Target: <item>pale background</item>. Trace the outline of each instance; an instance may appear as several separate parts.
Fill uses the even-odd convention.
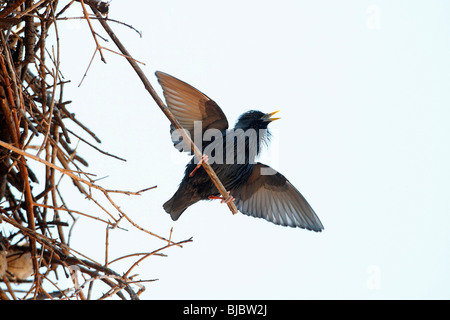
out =
[[[78,87],[96,46],[85,21],[59,21],[63,73],[71,83],[65,86],[64,98],[73,101],[69,109],[102,139],[102,149],[127,159],[125,163],[102,155],[81,143],[78,150],[90,164],[87,170],[105,178],[98,183],[102,186],[134,191],[155,185],[159,187],[138,197],[116,196],[116,200],[130,217],[147,229],[167,238],[173,226],[173,240],[194,239],[192,243],[166,250],[167,257],[149,257],[135,271],[141,279],[160,279],[147,284],[143,299],[447,299],[450,295],[450,214],[449,186],[450,52],[450,6],[447,1],[276,1],[162,1],[113,1],[110,5],[109,17],[132,25],[142,32],[142,38],[126,26],[109,23],[135,59],[146,63],[142,68],[161,95],[161,90],[154,76],[156,70],[166,71],[194,86],[219,103],[232,125],[242,112],[252,108],[267,112],[280,109],[281,120],[271,124],[275,139],[261,160],[283,173],[307,198],[326,228],[323,233],[283,227],[239,214],[234,216],[219,201],[198,203],[190,208],[174,223],[161,206],[176,190],[188,159],[174,152],[169,135],[169,122],[146,91],[126,60],[106,51],[106,65],[96,57],[82,85]],[[105,234],[103,225],[81,218],[75,225],[71,242],[74,247],[99,261],[104,259]],[[110,233],[110,259],[134,252],[149,252],[165,244],[131,227],[127,231],[115,230]],[[66,199],[70,207],[83,209],[85,202],[74,192],[73,199]],[[81,16],[81,8],[77,4],[64,16]],[[95,23],[96,32],[107,37],[101,27]],[[116,49],[110,40],[105,46]],[[120,264],[110,266],[121,270]]]

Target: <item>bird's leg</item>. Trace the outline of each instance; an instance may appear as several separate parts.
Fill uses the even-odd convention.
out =
[[[200,158],[199,162],[192,172],[189,175],[189,177],[192,177],[194,174],[202,164],[203,162],[207,162],[208,160],[208,156],[204,154],[203,153],[201,160]]]
[[[208,197],[210,200],[217,199],[221,199],[221,203],[229,203],[230,201],[234,201],[235,199],[234,197],[230,195],[230,191],[228,191],[228,196],[229,194],[228,198],[226,198],[219,196],[214,196],[212,195]]]

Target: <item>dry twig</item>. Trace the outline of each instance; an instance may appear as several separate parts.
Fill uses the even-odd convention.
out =
[[[112,190],[102,187],[91,173],[82,168],[88,164],[78,153],[76,145],[80,140],[105,155],[124,160],[100,149],[80,134],[75,134],[69,127],[76,126],[99,143],[101,139],[68,110],[69,101],[63,99],[65,81],[61,76],[58,25],[60,15],[73,5],[81,5],[96,46],[95,55],[98,50],[103,61],[103,50],[113,51],[101,45],[85,7],[89,6],[101,17],[100,22],[107,21],[102,15],[108,12],[109,2],[101,0],[85,0],[71,1],[58,12],[58,0],[16,0],[0,7],[0,113],[0,256],[10,256],[14,251],[28,269],[20,273],[13,270],[12,261],[0,276],[0,299],[103,299],[116,295],[122,299],[137,299],[144,290],[142,283],[148,281],[136,279],[130,273],[144,259],[153,255],[162,255],[161,251],[173,246],[179,247],[192,240],[174,241],[171,229],[168,239],[158,235],[135,223],[112,196],[117,194],[137,196],[156,187],[147,188],[137,191]],[[111,245],[109,239],[113,231],[124,232],[124,221],[128,222],[133,228],[163,242],[161,247],[143,255],[130,253],[125,256],[109,260]],[[103,232],[106,226],[105,260],[102,264],[69,246],[70,237],[76,233],[75,223],[80,218],[96,221]],[[63,198],[74,190],[62,188],[62,179],[70,179],[78,190],[95,209],[87,212],[78,209]],[[119,273],[110,268],[112,261],[135,259],[124,272]],[[104,294],[95,293],[93,283],[102,283],[110,289]],[[46,44],[49,33],[56,35],[56,47]],[[71,279],[72,283],[59,281],[65,277]]]

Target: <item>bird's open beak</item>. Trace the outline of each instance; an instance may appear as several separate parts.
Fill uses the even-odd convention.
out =
[[[271,122],[276,120],[280,119],[279,117],[273,118],[271,117],[280,111],[278,110],[279,111],[270,112],[272,113],[267,113],[264,117],[266,120]]]

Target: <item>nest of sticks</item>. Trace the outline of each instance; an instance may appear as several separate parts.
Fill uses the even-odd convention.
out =
[[[176,242],[171,240],[172,231],[166,238],[157,235],[135,223],[112,198],[111,193],[123,193],[129,195],[138,195],[150,188],[135,192],[104,189],[86,171],[87,162],[76,152],[75,143],[86,143],[100,152],[98,157],[111,156],[87,140],[100,141],[95,134],[70,112],[70,101],[63,96],[66,80],[61,77],[59,49],[59,43],[47,45],[48,35],[57,33],[57,25],[67,8],[74,5],[82,6],[84,19],[91,29],[93,38],[97,45],[94,55],[99,52],[103,61],[102,50],[92,26],[92,21],[101,21],[106,29],[108,6],[107,1],[91,0],[68,1],[61,6],[57,0],[38,1],[27,0],[0,1],[0,234],[0,299],[105,299],[109,297],[118,297],[122,299],[137,299],[145,289],[145,281],[136,279],[132,271],[139,262],[172,246],[178,246],[192,239]],[[138,230],[163,241],[153,252],[128,254],[129,268],[124,272],[116,272],[108,258],[108,232],[121,226],[122,221],[126,221]],[[105,262],[98,262],[71,248],[69,240],[74,222],[81,217],[103,223],[103,228],[98,231],[106,235]],[[75,191],[99,209],[102,214],[83,212],[65,201],[65,194]],[[95,294],[94,285],[97,281],[108,288],[100,294]],[[60,187],[61,179],[71,179],[70,190]],[[81,128],[85,136],[74,134],[73,127]]]

